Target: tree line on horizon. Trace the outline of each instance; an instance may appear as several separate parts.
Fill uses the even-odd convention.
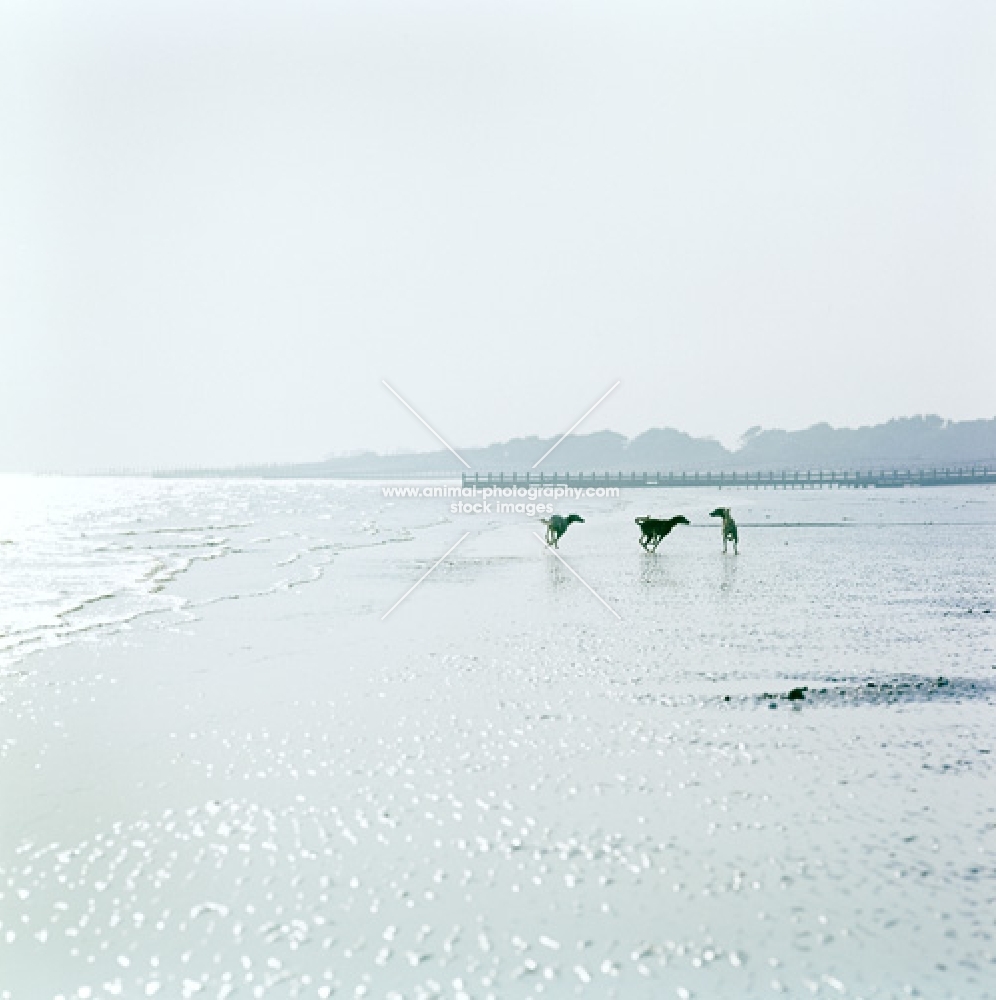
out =
[[[781,469],[862,469],[883,466],[910,466],[914,468],[996,462],[996,418],[956,422],[929,415],[893,419],[885,423],[857,428],[835,428],[824,422],[799,431],[751,428],[733,451],[712,438],[699,438],[672,428],[653,428],[631,439],[613,430],[574,435],[564,440],[535,471],[558,472],[731,471]],[[332,457],[309,466],[313,474],[438,472],[466,470],[448,451],[442,450],[404,455],[381,455],[371,452],[350,456]],[[460,451],[475,471],[486,472],[525,472],[557,439],[532,436]]]
[[[610,430],[569,436],[537,467],[536,472],[609,473],[813,470],[862,470],[903,467],[912,469],[996,465],[996,418],[951,422],[935,415],[895,418],[882,424],[856,428],[835,428],[824,422],[798,432],[754,427],[745,433],[738,447],[730,450],[713,438],[694,436],[672,428],[654,428],[632,438]],[[325,458],[321,461],[232,467],[164,470],[153,475],[252,476],[279,478],[456,475],[468,471],[450,452],[442,449],[430,452],[384,455],[371,452]],[[460,451],[474,472],[525,473],[558,439],[531,436]]]

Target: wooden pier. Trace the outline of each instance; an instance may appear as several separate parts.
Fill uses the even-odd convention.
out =
[[[996,470],[986,465],[962,468],[853,470],[849,471],[833,470],[728,472],[558,473],[463,473],[463,487],[513,487],[568,486],[575,488],[746,488],[751,489],[892,488],[978,485],[996,485]]]

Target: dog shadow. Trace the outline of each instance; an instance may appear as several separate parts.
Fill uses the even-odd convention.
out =
[[[723,567],[722,576],[720,582],[720,591],[723,593],[731,593],[735,588],[736,584],[737,568],[740,562],[736,559],[730,559],[723,557],[722,562]]]
[[[571,574],[560,564],[559,560],[551,557],[546,560],[547,566],[546,572],[548,581],[551,586],[558,589],[564,587],[569,584],[572,580]]]
[[[639,581],[641,585],[654,588],[663,587],[671,588],[674,584],[674,579],[668,561],[660,557],[656,552],[644,552],[641,556],[641,563],[639,575]]]

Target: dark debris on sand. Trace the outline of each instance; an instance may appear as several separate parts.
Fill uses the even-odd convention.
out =
[[[899,675],[891,677],[829,678],[823,681],[776,691],[726,693],[713,695],[680,691],[627,693],[624,697],[640,704],[651,704],[667,708],[718,705],[731,708],[748,708],[765,707],[772,709],[791,706],[795,711],[813,707],[852,707],[866,705],[899,705],[942,701],[946,703],[996,699],[996,679],[930,677],[919,675]]]
[[[739,699],[740,703],[765,704],[774,708],[782,701],[817,706],[842,706],[894,704],[943,700],[948,701],[987,699],[996,694],[996,682],[967,678],[928,677],[916,675],[903,675],[897,677],[882,679],[856,678],[852,680],[832,681],[824,685],[794,687],[786,692],[767,692]],[[724,702],[731,701],[726,696]]]

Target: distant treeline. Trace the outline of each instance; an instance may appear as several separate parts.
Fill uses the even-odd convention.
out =
[[[632,439],[611,431],[572,436],[564,441],[537,469],[546,472],[600,472],[773,470],[778,469],[863,469],[898,466],[915,468],[996,463],[996,419],[954,422],[935,416],[916,416],[858,429],[834,428],[824,423],[800,431],[762,430],[759,426],[748,431],[737,449],[731,451],[715,440],[695,437],[671,428],[651,429]],[[237,475],[279,477],[313,477],[457,475],[466,470],[449,452],[444,450],[417,454],[385,456],[369,453],[303,464],[262,466],[219,470],[176,470],[203,475]],[[558,439],[528,437],[461,452],[474,470],[488,472],[526,471]]]

